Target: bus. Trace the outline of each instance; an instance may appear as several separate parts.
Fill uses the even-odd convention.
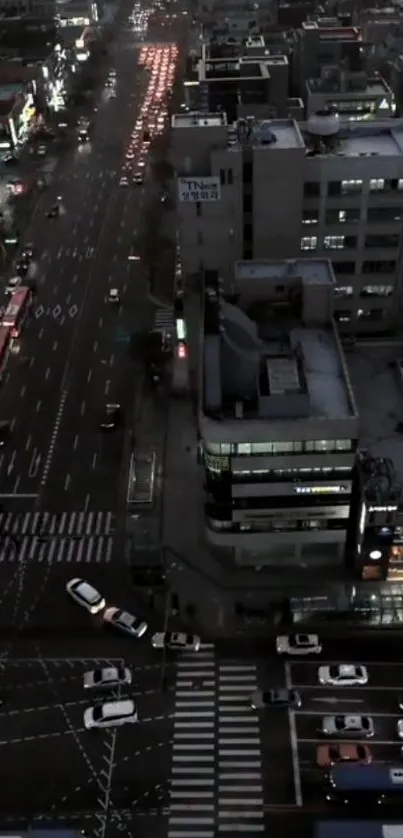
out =
[[[377,763],[373,763],[369,765],[345,764],[335,765],[328,775],[326,793],[326,798],[328,802],[344,803],[352,806],[356,805],[361,808],[362,806],[397,805],[403,808],[403,767]]]
[[[11,336],[10,329],[5,326],[0,326],[0,382],[2,379],[4,374],[8,359],[10,346]]]
[[[401,838],[403,831],[403,821],[385,823],[381,821],[367,821],[359,820],[338,820],[320,821],[315,824],[314,833],[314,838]]]
[[[11,294],[10,299],[5,312],[3,316],[1,326],[11,329],[11,338],[18,338],[27,315],[32,301],[32,294],[30,289],[24,286],[20,286]]]

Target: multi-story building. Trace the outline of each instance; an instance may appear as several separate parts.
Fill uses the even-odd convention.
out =
[[[293,79],[295,91],[304,96],[308,80],[320,77],[323,67],[341,67],[347,72],[356,73],[364,69],[361,34],[357,27],[327,26],[328,21],[323,21],[317,20],[303,22],[301,28],[295,31],[293,49]]]
[[[172,161],[178,174],[178,209],[183,272],[188,277],[208,269],[217,270],[228,290],[232,288],[234,263],[239,260],[299,258],[304,255],[322,259],[331,259],[335,276],[335,318],[341,329],[351,335],[390,332],[400,325],[402,308],[401,268],[402,262],[403,180],[403,120],[390,120],[368,123],[341,123],[332,115],[318,116],[299,126],[291,120],[256,121],[247,118],[228,128],[225,114],[188,114],[172,117]]]
[[[307,118],[323,110],[332,108],[343,120],[360,121],[375,119],[384,119],[394,116],[396,111],[395,96],[387,83],[379,74],[372,78],[368,77],[365,71],[353,74],[345,72],[338,67],[327,67],[322,70],[319,78],[309,79],[306,84],[306,93],[305,97]]]
[[[344,566],[350,519],[358,429],[358,416],[341,346],[332,317],[334,277],[330,261],[303,259],[292,261],[239,262],[235,266],[232,296],[223,295],[215,275],[207,274],[202,339],[199,427],[205,467],[205,515],[207,540],[214,546],[231,549],[238,564],[279,565],[295,562]]]

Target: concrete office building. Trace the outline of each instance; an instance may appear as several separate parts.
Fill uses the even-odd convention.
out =
[[[358,28],[327,25],[328,21],[320,19],[304,21],[301,27],[293,33],[293,80],[295,89],[304,97],[307,83],[309,79],[319,78],[324,67],[340,67],[347,72],[356,73],[364,69],[361,34]]]
[[[189,114],[172,117],[172,160],[178,175],[179,230],[183,270],[186,277],[202,274],[206,269],[217,270],[227,290],[232,290],[234,263],[238,260],[300,258],[304,256],[331,259],[335,276],[335,318],[341,330],[350,335],[392,332],[401,323],[402,309],[401,267],[403,204],[403,120],[374,121],[370,123],[340,123],[333,115],[315,117],[300,126],[291,120],[273,120],[269,121],[239,120],[236,126],[228,127],[225,114]]]
[[[235,265],[232,296],[222,295],[216,276],[206,275],[204,318],[202,333],[199,427],[204,456],[206,487],[205,508],[206,536],[210,544],[231,551],[238,564],[274,565],[283,568],[288,564],[329,565],[344,570],[353,490],[353,473],[358,435],[358,416],[341,346],[332,316],[335,280],[331,264],[327,260],[304,259],[293,261],[272,261],[240,262]]]

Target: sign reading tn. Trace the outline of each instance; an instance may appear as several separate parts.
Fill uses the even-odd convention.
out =
[[[219,178],[213,177],[207,177],[203,178],[178,178],[178,197],[180,202],[210,202],[220,200],[220,182]]]

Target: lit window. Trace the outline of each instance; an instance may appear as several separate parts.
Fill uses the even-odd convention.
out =
[[[341,181],[341,193],[344,194],[358,193],[362,191],[363,181],[359,179],[349,179]]]
[[[308,210],[303,212],[302,223],[305,225],[315,225],[319,223],[319,212],[316,210]]]
[[[391,296],[393,292],[393,286],[389,285],[381,285],[377,286],[371,285],[366,285],[361,289],[360,296],[363,297],[381,297],[379,296],[387,297]]]
[[[369,186],[370,192],[372,192],[383,191],[385,187],[385,180],[382,178],[372,178],[369,182]]]
[[[318,240],[316,236],[308,236],[306,237],[302,237],[301,240],[301,250],[306,251],[312,251],[316,249]]]
[[[399,178],[401,179],[398,179],[398,190],[401,191],[403,190],[403,178]]]
[[[341,235],[341,236],[334,235],[336,236],[326,236],[324,239],[324,248],[332,250],[343,249],[345,246],[345,236]]]
[[[341,298],[347,298],[352,296],[353,294],[353,287],[351,286],[336,286],[334,290],[334,293],[336,297]]]

